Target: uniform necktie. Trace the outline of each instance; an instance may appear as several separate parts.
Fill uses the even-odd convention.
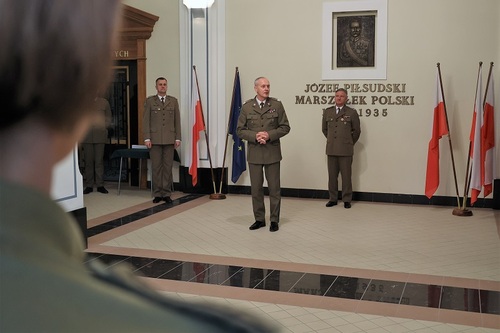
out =
[[[161,101],[163,105],[164,103],[164,97],[161,97]]]
[[[337,107],[337,115],[341,110],[341,108],[339,107]]]
[[[261,110],[264,106],[264,102],[261,102],[260,105]]]

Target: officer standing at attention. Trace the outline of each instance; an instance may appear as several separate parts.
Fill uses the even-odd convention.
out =
[[[157,94],[147,98],[144,106],[143,123],[143,134],[146,147],[150,149],[150,154],[152,166],[152,183],[154,196],[153,203],[157,203],[163,200],[168,203],[172,203],[171,195],[173,180],[172,170],[174,158],[174,150],[180,146],[181,141],[180,113],[177,98],[166,95],[168,83],[165,77],[158,77],[156,81]]]
[[[354,150],[354,145],[358,140],[361,133],[359,117],[357,111],[345,105],[347,98],[347,91],[341,87],[335,93],[335,105],[324,110],[322,118],[322,131],[327,140],[326,149],[329,179],[328,183],[329,197],[326,207],[331,207],[337,205],[338,193],[338,175],[340,171],[342,179],[342,199],[345,208],[351,208],[352,192],[352,188],[351,173]]]
[[[81,146],[83,151],[84,161],[84,184],[85,188],[83,192],[85,194],[93,193],[93,188],[94,182],[97,187],[97,191],[106,195],[108,192],[104,186],[104,157],[105,145],[108,138],[108,132],[107,128],[110,127],[112,120],[112,115],[110,105],[108,101],[101,97],[96,97],[93,106],[96,112],[96,119],[93,125],[88,132],[86,136],[81,142]]]
[[[238,121],[237,134],[240,138],[248,141],[248,151],[247,155],[251,184],[252,203],[255,221],[249,228],[251,231],[266,226],[265,219],[264,192],[263,186],[264,170],[268,185],[270,201],[270,231],[275,233],[279,228],[279,222],[281,198],[280,187],[280,162],[282,158],[280,143],[280,138],[289,133],[290,128],[283,104],[278,100],[269,96],[270,90],[270,84],[268,78],[260,77],[254,81],[254,89],[257,95],[243,104]]]

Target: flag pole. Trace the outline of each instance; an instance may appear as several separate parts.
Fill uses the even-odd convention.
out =
[[[214,193],[209,195],[211,199],[222,199],[224,198],[220,198],[216,192],[215,184],[214,175],[211,156],[209,145],[208,135],[207,134],[204,116],[202,104],[201,100],[201,96],[199,86],[197,74],[196,67],[197,66],[193,65],[193,68],[195,75],[197,90],[200,101],[201,114],[206,142],[207,147],[208,157],[210,165],[211,175],[213,185]]]
[[[468,155],[466,171],[465,185],[463,198],[462,209],[464,211],[468,209],[466,209],[468,194],[470,188],[470,184],[472,176],[472,166],[470,162],[471,159],[470,156],[472,149],[472,143],[469,139],[469,144]],[[480,78],[479,76],[482,65],[482,61],[480,61],[479,64],[477,79],[476,84],[476,89],[474,103],[474,111],[472,112],[477,112],[475,109],[476,102],[477,96],[477,86],[479,83]],[[470,211],[470,215],[466,215],[468,216],[472,216],[472,211]]]
[[[456,191],[457,205],[459,210],[460,206],[460,198],[457,179],[455,163],[452,145],[451,134],[448,118],[446,105],[444,92],[441,73],[440,64],[439,62],[437,63],[439,82],[442,95],[444,110],[445,115],[446,123],[448,130],[448,138],[450,151],[451,155],[453,171]],[[456,215],[459,213],[454,210],[452,214]]]
[[[487,79],[486,87],[484,95],[483,104],[483,109],[485,108],[486,104],[486,99],[488,95],[488,93],[490,82],[491,77],[494,64],[494,62],[490,62],[490,66]],[[483,197],[485,197],[485,192],[483,192]],[[485,185],[483,184],[482,184],[483,186]],[[484,114],[483,115],[484,117]]]
[[[233,111],[234,101],[236,86],[236,80],[238,72],[238,67],[236,67],[235,70],[235,75],[233,87],[232,102],[231,100],[230,112],[228,120],[227,130],[226,133],[225,146],[223,158],[223,162],[221,174],[220,186],[220,190],[219,194],[222,190],[223,182],[224,169],[226,157],[228,140],[232,117],[233,117]]]
[[[489,72],[488,74],[486,87],[484,97],[483,104],[483,108],[486,104],[486,100],[488,92],[490,81],[492,73],[493,65],[494,67],[494,62],[491,62],[490,65]]]

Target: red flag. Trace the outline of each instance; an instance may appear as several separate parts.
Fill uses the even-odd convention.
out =
[[[192,184],[194,187],[197,183],[198,155],[198,142],[200,138],[200,131],[203,131],[205,128],[202,112],[201,100],[198,89],[196,72],[193,66],[192,81],[192,86],[191,109],[194,115],[189,119],[193,121],[191,126],[192,130],[190,134],[191,150],[191,160],[189,164],[189,173],[192,177]]]
[[[482,90],[481,78],[482,76],[482,67],[480,67],[478,76],[474,109],[472,124],[470,135],[470,140],[471,146],[470,157],[472,161],[472,167],[470,184],[471,190],[471,206],[475,203],[481,191],[482,186],[481,175],[481,130],[483,119],[483,106],[481,102]]]
[[[433,122],[432,135],[428,145],[427,169],[426,176],[425,195],[430,199],[436,191],[439,185],[439,140],[445,135],[449,133],[446,116],[446,112],[444,104],[443,94],[440,83],[439,71],[436,76],[437,87],[436,94],[436,99],[434,111]]]
[[[484,189],[484,197],[488,196],[492,191],[494,154],[495,139],[494,126],[494,84],[493,75],[490,74],[490,78],[486,94],[484,106],[484,112],[483,125],[481,128],[481,161],[483,164],[481,167],[481,178]]]

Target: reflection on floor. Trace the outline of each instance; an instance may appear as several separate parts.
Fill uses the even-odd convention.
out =
[[[371,279],[363,279],[355,277],[339,276],[246,267],[222,265],[196,262],[185,262],[173,260],[104,254],[90,253],[90,260],[98,259],[110,265],[125,263],[134,267],[136,272],[141,276],[153,278],[245,288],[342,298],[355,300],[399,304],[433,308],[492,314],[500,315],[500,308],[498,302],[500,295],[499,291],[473,289],[444,286]]]

